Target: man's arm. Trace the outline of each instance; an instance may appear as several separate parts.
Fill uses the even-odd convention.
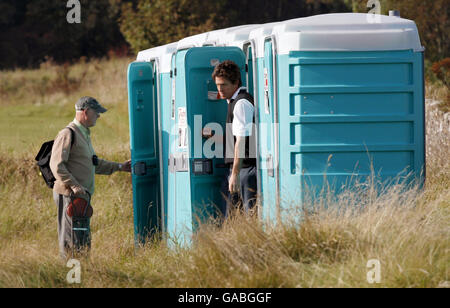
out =
[[[252,136],[252,127],[254,112],[254,108],[252,104],[245,99],[237,101],[234,111],[233,130],[233,134],[236,138],[234,153],[234,161],[231,175],[229,181],[229,192],[238,192],[240,188],[240,181],[239,176],[245,156],[245,146],[246,136]]]
[[[100,159],[99,160],[99,165],[95,167],[96,174],[109,175],[117,171],[131,172],[131,162],[130,160],[122,163],[111,162],[106,160]]]
[[[246,137],[237,136],[236,138],[234,158],[234,164],[233,162],[232,172],[229,181],[229,191],[232,192],[238,192],[240,188],[240,172],[245,155],[245,139]]]

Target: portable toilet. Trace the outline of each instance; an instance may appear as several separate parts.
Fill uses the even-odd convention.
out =
[[[170,112],[172,116],[169,131],[169,143],[168,204],[167,214],[169,218],[167,228],[168,236],[173,240],[183,244],[189,244],[191,236],[201,222],[205,221],[210,217],[217,217],[222,198],[220,191],[222,180],[225,173],[223,157],[223,137],[225,130],[227,107],[226,101],[217,99],[217,88],[211,75],[216,65],[226,60],[232,60],[240,66],[243,77],[245,73],[245,57],[243,51],[236,47],[217,47],[207,46],[189,48],[199,42],[180,42],[177,52],[172,60],[173,82],[172,100]],[[204,130],[209,130],[215,134],[211,139],[203,138]]]
[[[402,174],[411,173],[422,182],[425,164],[424,141],[424,55],[415,22],[401,18],[368,14],[346,13],[321,15],[282,22],[274,27],[271,34],[260,37],[256,49],[258,68],[259,85],[263,79],[264,88],[258,91],[259,145],[262,205],[266,220],[276,222],[286,210],[302,205],[307,195],[317,196],[321,189],[329,185],[338,191],[355,178],[367,177],[372,173],[382,181]]]
[[[226,102],[217,99],[217,89],[211,75],[216,64],[231,58],[241,67],[243,76],[245,71],[245,58],[241,49],[225,47],[218,48],[207,46],[216,43],[216,39],[225,33],[249,26],[240,26],[191,36],[175,43],[146,50],[139,52],[136,61],[130,64],[128,73],[130,130],[132,167],[134,218],[136,244],[143,243],[157,231],[167,235],[171,238],[185,243],[190,241],[190,236],[200,221],[216,216],[218,203],[221,203],[220,186],[224,173],[221,140],[216,139],[212,144],[201,137],[203,128],[210,129],[220,136],[225,129],[227,106]],[[211,153],[203,151],[208,145]]]
[[[163,125],[168,122],[165,118],[169,117],[168,113],[171,94],[171,83],[170,74],[172,53],[176,50],[176,43],[174,43],[139,52],[136,61],[129,65],[128,72],[129,115],[130,127],[130,141],[132,165],[132,176],[135,244],[143,243],[157,232],[164,231],[167,223],[166,207],[167,189],[167,164],[162,163],[168,159],[168,135],[164,134]]]

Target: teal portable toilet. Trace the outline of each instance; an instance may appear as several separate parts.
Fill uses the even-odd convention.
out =
[[[321,15],[287,21],[274,26],[270,34],[256,37],[261,28],[254,32],[257,70],[258,88],[257,110],[258,126],[258,150],[261,179],[262,212],[265,219],[272,222],[278,221],[287,210],[302,206],[308,194],[313,197],[329,185],[337,192],[354,179],[370,176],[372,172],[381,181],[395,177],[400,174],[412,173],[415,179],[423,182],[425,162],[424,143],[424,53],[415,22],[397,17],[367,14],[346,13]]]
[[[176,43],[171,44],[139,52],[136,61],[129,65],[128,72],[129,115],[130,127],[130,141],[132,164],[132,177],[135,240],[137,245],[143,243],[157,232],[164,232],[167,221],[166,209],[167,187],[167,165],[162,162],[168,159],[168,136],[163,133],[164,118],[168,116],[168,108],[170,101],[171,86],[170,73],[172,53],[176,50]]]
[[[180,243],[188,243],[199,222],[215,216],[220,198],[220,188],[222,177],[225,171],[221,166],[222,162],[221,142],[211,143],[202,137],[202,128],[211,129],[219,136],[224,129],[227,109],[227,102],[217,99],[217,89],[211,75],[216,64],[228,59],[233,60],[241,66],[244,75],[245,65],[242,49],[223,47],[217,49],[213,47],[202,47],[212,43],[207,41],[211,33],[230,32],[231,28],[192,36],[175,43],[138,52],[137,61],[130,64],[128,73],[130,130],[132,166],[134,221],[136,244],[143,243],[157,231]],[[204,151],[205,143],[212,145],[210,153]]]
[[[217,207],[221,201],[220,187],[225,171],[223,167],[223,150],[222,137],[225,131],[225,124],[227,109],[226,101],[217,99],[217,89],[211,75],[215,66],[219,63],[228,60],[232,60],[240,66],[244,75],[245,71],[245,57],[243,51],[236,47],[187,47],[200,43],[180,41],[179,48],[172,61],[173,82],[172,97],[170,108],[171,119],[169,131],[169,144],[167,213],[168,217],[167,232],[170,239],[180,244],[189,244],[192,236],[199,224],[205,221],[210,217],[215,217],[218,211]],[[209,139],[203,138],[204,129],[214,132],[214,137]]]

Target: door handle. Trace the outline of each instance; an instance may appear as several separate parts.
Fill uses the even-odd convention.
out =
[[[143,176],[147,175],[147,171],[152,169],[156,169],[158,165],[154,164],[149,164],[148,166],[146,162],[137,162],[133,167],[133,173],[138,176]]]

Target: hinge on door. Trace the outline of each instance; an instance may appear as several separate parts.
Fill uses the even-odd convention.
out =
[[[274,171],[273,156],[270,154],[269,154],[266,161],[266,167],[268,175],[268,176],[273,177],[274,177]]]
[[[176,162],[173,154],[170,154],[168,161],[168,169],[170,173],[174,173],[175,171],[175,164]]]
[[[171,172],[188,172],[189,168],[188,163],[189,165],[189,161],[188,154],[185,152],[178,152],[173,155],[171,155],[172,157],[172,164],[173,171]],[[169,170],[171,169],[169,165]]]
[[[144,91],[142,90],[137,90],[137,101],[136,108],[139,112],[140,111],[144,109]]]

